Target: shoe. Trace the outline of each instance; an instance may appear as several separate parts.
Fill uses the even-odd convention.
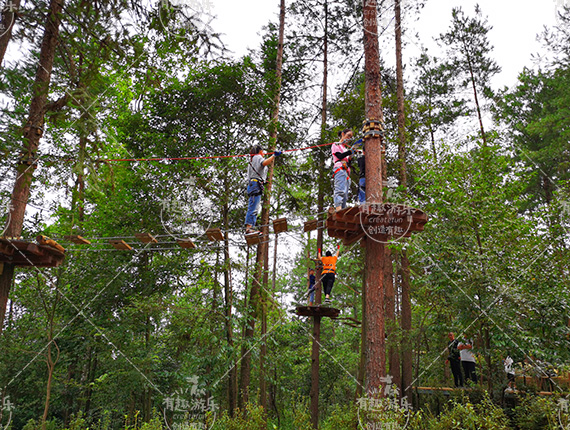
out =
[[[325,304],[329,304],[331,303],[331,299],[329,298],[325,298],[324,302]]]
[[[245,233],[246,235],[253,234],[261,234],[261,232],[260,231],[249,228],[247,229],[246,229]]]

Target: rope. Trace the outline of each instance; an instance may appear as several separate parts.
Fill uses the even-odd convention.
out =
[[[244,157],[250,156],[250,154],[239,154],[235,155],[217,155],[213,156],[191,157],[166,157],[144,158],[128,158],[106,159],[97,159],[93,162],[127,162],[150,161],[186,161],[190,160],[213,159],[222,159]],[[288,152],[301,151],[320,147],[329,146],[333,144],[333,142],[329,143],[315,145],[299,148],[288,149],[281,152]],[[271,155],[276,152],[271,152],[266,155]]]

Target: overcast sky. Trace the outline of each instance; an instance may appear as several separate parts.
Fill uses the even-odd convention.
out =
[[[517,0],[427,0],[418,20],[412,20],[410,16],[405,18],[404,26],[408,29],[407,45],[405,49],[405,55],[409,61],[410,56],[417,56],[421,45],[428,47],[431,55],[439,54],[439,49],[432,39],[448,29],[451,21],[451,9],[460,5],[468,15],[473,15],[475,4],[479,3],[484,16],[488,17],[489,23],[493,28],[489,36],[494,48],[494,57],[504,71],[494,80],[494,87],[514,84],[517,76],[524,66],[532,67],[531,54],[539,52],[541,46],[536,40],[536,35],[542,31],[545,25],[551,26],[556,23],[556,8],[570,0],[545,0],[541,1]],[[213,23],[214,29],[225,34],[223,39],[227,47],[240,56],[246,53],[248,48],[258,48],[261,40],[260,36],[261,28],[271,20],[277,22],[278,16],[279,0],[181,0],[203,2],[216,17]],[[393,44],[393,25],[381,36],[382,42]],[[391,66],[393,53],[383,52],[384,60]],[[420,39],[412,38],[413,33],[419,33]],[[412,0],[401,0],[405,3]]]

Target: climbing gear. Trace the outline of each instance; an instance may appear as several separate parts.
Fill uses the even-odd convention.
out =
[[[250,196],[255,196],[262,195],[264,191],[264,183],[262,180],[256,179],[250,179],[250,181],[255,182],[257,185],[256,189],[255,189],[247,194]]]
[[[366,119],[363,123],[363,131],[362,129],[363,136],[363,140],[371,137],[381,137],[381,138],[385,136],[385,128],[384,124],[380,121],[375,119]]]
[[[322,261],[323,265],[322,274],[325,275],[325,274],[330,273],[335,274],[336,272],[336,263],[337,259],[334,255],[330,257],[322,257]]]

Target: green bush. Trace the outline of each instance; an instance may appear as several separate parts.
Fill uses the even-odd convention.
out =
[[[358,429],[358,424],[357,409],[355,405],[339,406],[333,410],[329,417],[321,417],[321,430],[336,430],[341,429],[345,430]]]
[[[213,430],[241,430],[245,429],[252,430],[267,430],[267,418],[264,410],[261,406],[248,403],[244,412],[236,408],[236,410],[233,418],[228,416],[227,411],[223,412],[221,416],[217,418],[212,429]]]
[[[520,404],[514,408],[514,416],[513,421],[517,428],[521,430],[552,430],[561,428],[558,415],[559,407],[555,399],[536,396],[525,396],[520,398]],[[565,424],[568,417],[562,417]]]
[[[429,424],[428,429],[433,430],[450,430],[454,429],[469,430],[509,430],[509,421],[502,409],[492,403],[492,401],[486,395],[479,404],[474,405],[469,400],[465,399],[461,402],[453,399],[449,408],[437,418],[432,419]]]

